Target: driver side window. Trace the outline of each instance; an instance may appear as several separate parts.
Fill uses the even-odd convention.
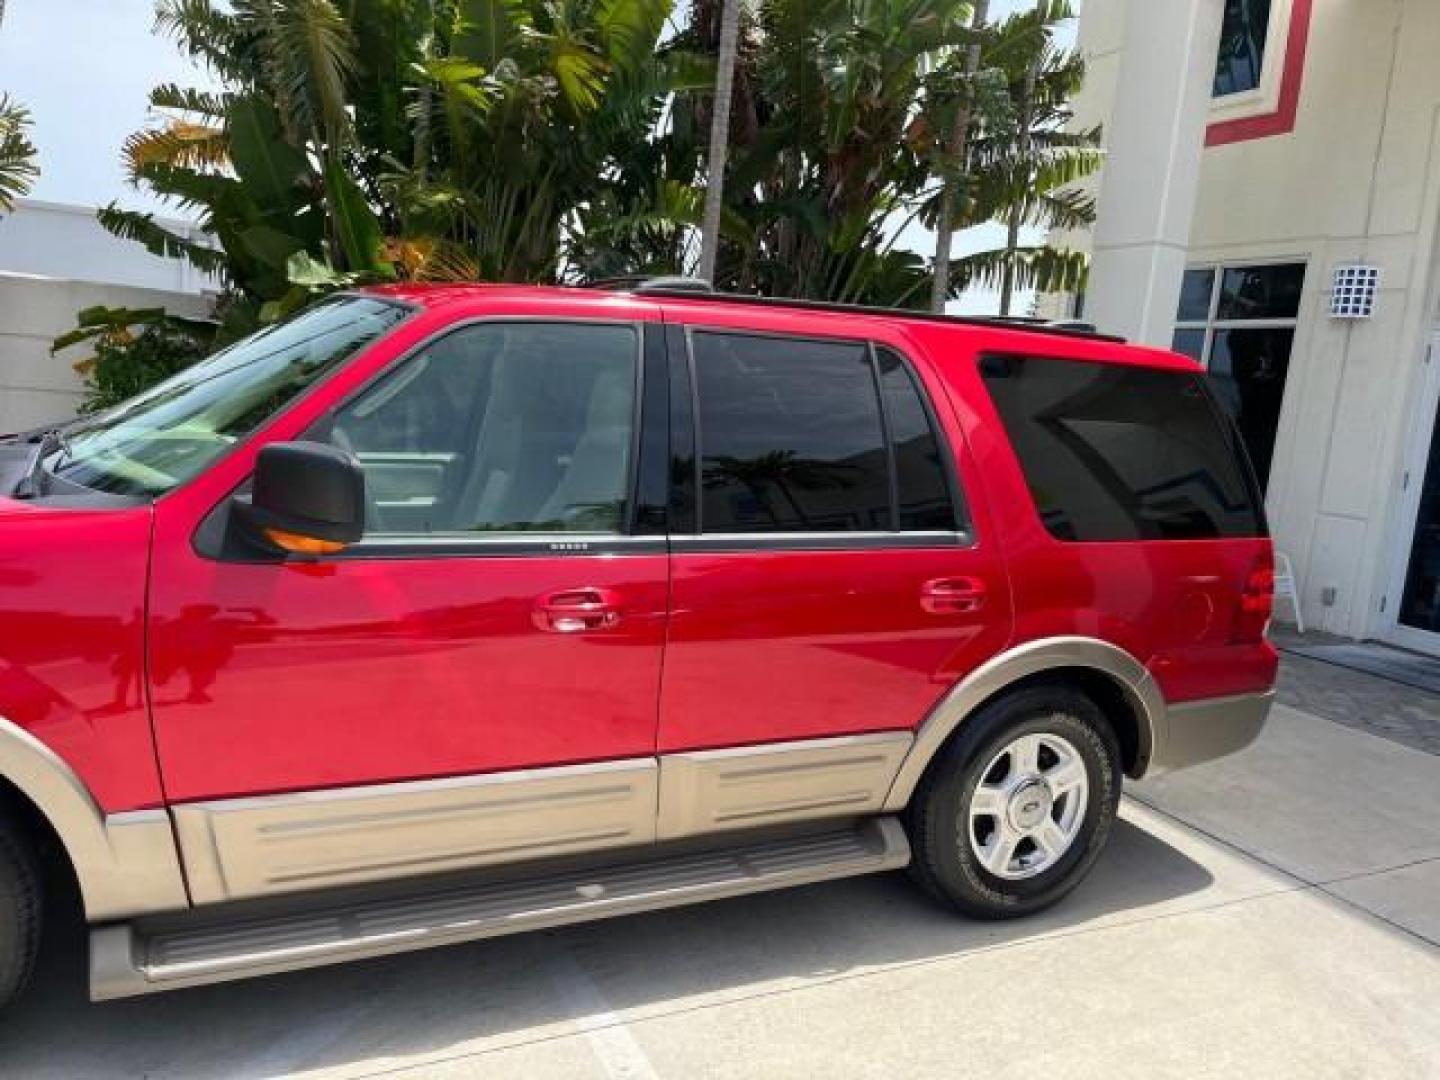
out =
[[[498,322],[473,325],[451,333],[404,362],[333,415],[328,441],[355,454],[365,469],[367,489],[367,535],[526,533],[616,534],[623,531],[634,433],[639,345],[636,329],[623,325]]]

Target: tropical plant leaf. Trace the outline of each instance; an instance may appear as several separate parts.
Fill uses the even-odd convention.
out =
[[[4,94],[0,94],[0,210],[10,210],[15,199],[28,193],[39,175],[39,169],[36,163],[37,151],[29,138],[31,119],[28,110]]]
[[[317,260],[305,252],[298,252],[291,255],[287,263],[287,278],[291,284],[308,289],[334,289],[344,287],[356,283],[357,275],[341,273],[328,263]]]
[[[390,269],[380,259],[384,237],[378,218],[368,203],[364,193],[339,163],[331,161],[324,170],[324,182],[334,239],[338,248],[336,259],[346,270],[380,274]]]
[[[349,143],[352,130],[346,91],[347,78],[357,65],[349,26],[332,0],[276,0],[257,4],[252,2],[238,9],[245,22],[261,33],[266,77],[283,121],[297,142],[301,136],[320,140],[316,149],[332,155]]]
[[[305,154],[285,141],[279,115],[273,104],[253,94],[236,97],[226,117],[234,171],[255,203],[268,211],[268,217],[288,218],[306,204],[309,193],[301,188],[314,182],[314,175]]]
[[[520,31],[529,25],[531,21],[523,3],[512,0],[457,0],[457,27],[452,44],[452,55],[477,64],[486,71],[494,71],[503,59],[512,56]]]
[[[1000,286],[1007,265],[1013,267],[1015,275],[1014,284],[1018,290],[1045,292],[1074,292],[1082,288],[1088,272],[1089,258],[1086,253],[1043,246],[1016,247],[1012,252],[1002,248],[978,252],[961,259],[957,263],[953,295],[958,296],[966,288],[977,286],[993,288]]]
[[[181,167],[189,169],[222,168],[229,164],[230,156],[229,142],[223,130],[214,126],[182,120],[172,120],[161,127],[141,130],[130,135],[122,145],[122,156],[130,182],[134,185],[142,182],[141,169],[151,165]]]
[[[150,106],[155,109],[192,114],[211,121],[222,121],[228,113],[230,94],[209,92],[167,83],[155,87],[150,94]]]
[[[140,243],[152,254],[164,257],[185,259],[202,272],[208,274],[222,274],[228,269],[226,253],[178,235],[156,222],[153,214],[121,209],[112,203],[97,212],[97,219],[107,231],[120,238]]]

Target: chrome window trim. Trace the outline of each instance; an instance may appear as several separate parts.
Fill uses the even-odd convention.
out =
[[[689,321],[675,324],[684,337],[684,355],[680,358],[688,377],[695,519],[699,532],[671,537],[691,545],[688,550],[763,550],[763,545],[751,542],[760,538],[774,538],[773,550],[824,550],[851,547],[861,549],[893,547],[900,549],[935,546],[925,542],[910,543],[905,538],[952,538],[962,546],[975,545],[972,504],[961,477],[958,459],[938,415],[930,390],[918,373],[913,358],[905,348],[867,336],[804,334],[714,325]],[[899,492],[889,403],[880,382],[880,351],[891,352],[899,361],[917,395],[941,454],[941,466],[957,529],[933,531],[874,530],[849,532],[730,533],[705,531],[702,509],[704,463],[696,353],[693,339],[698,333],[830,345],[850,345],[864,349],[871,372],[889,473],[892,525],[899,525],[898,503]],[[712,547],[695,542],[727,537],[740,538],[742,544]],[[792,544],[796,538],[816,538],[817,544]],[[838,544],[833,538],[843,536],[856,538],[852,544]],[[880,537],[899,538],[889,545],[875,542]]]
[[[902,550],[969,548],[976,544],[972,533],[956,531],[904,532],[860,531],[851,532],[826,531],[822,532],[790,532],[702,533],[671,536],[671,548],[676,554],[699,553],[789,551]]]
[[[325,557],[326,561],[452,557],[568,557],[663,554],[667,551],[666,537],[662,536],[572,533],[508,533],[471,537],[461,534],[395,535],[361,540],[351,547]]]

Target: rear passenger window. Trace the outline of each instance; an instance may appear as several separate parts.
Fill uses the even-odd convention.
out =
[[[899,528],[903,531],[953,530],[958,525],[947,478],[947,468],[941,445],[914,379],[901,358],[891,350],[881,349],[878,354],[878,369],[894,453],[898,496]]]
[[[878,398],[868,349],[863,345],[696,332],[692,337],[697,385],[701,488],[700,525],[704,532],[831,532],[888,530],[891,526],[888,467]]]
[[[919,390],[899,356],[885,349],[876,356],[865,344],[706,332],[691,334],[698,404],[697,430],[700,460],[700,529],[708,533],[762,532],[953,531],[957,527],[944,458]]]
[[[1051,535],[1070,541],[1108,541],[1262,536],[1263,519],[1234,428],[1223,419],[1197,374],[1067,360],[989,356],[982,359],[981,372],[1019,460],[1038,510]]]

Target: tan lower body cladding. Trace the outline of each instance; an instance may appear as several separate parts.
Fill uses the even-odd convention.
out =
[[[878,813],[914,737],[908,732],[835,738],[439,780],[185,804],[173,808],[174,820],[193,900],[202,904],[297,892],[604,850],[637,847],[663,840],[784,823]]]

